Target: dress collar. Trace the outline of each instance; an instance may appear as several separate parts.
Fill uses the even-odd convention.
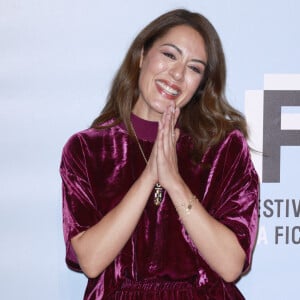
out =
[[[158,122],[154,121],[149,121],[141,118],[131,113],[131,121],[136,133],[137,137],[142,140],[145,140],[153,142],[155,141],[158,129]]]

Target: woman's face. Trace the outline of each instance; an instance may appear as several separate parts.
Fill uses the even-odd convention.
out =
[[[186,25],[179,25],[171,29],[163,36],[155,41],[153,45],[145,55],[142,54],[140,64],[139,91],[139,96],[136,104],[132,112],[141,118],[153,121],[158,121],[165,110],[173,103],[178,107],[182,107],[189,102],[191,98],[194,94],[203,78],[207,59],[204,40],[200,34],[192,28]]]

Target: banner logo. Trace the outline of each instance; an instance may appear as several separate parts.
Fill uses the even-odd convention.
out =
[[[262,182],[269,183],[276,183],[280,182],[280,170],[281,166],[280,151],[282,146],[300,146],[300,74],[272,74],[264,76],[264,91],[247,91],[245,99],[245,113],[250,129],[250,145],[258,152],[253,154],[253,160]]]

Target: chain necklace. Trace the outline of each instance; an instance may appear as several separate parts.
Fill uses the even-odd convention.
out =
[[[163,189],[159,182],[157,182],[154,187],[154,203],[157,207],[158,206],[161,204],[163,196]],[[147,166],[148,162],[148,161],[142,148],[137,136],[134,128],[132,124],[131,125],[131,126],[133,130],[134,135],[140,151]]]

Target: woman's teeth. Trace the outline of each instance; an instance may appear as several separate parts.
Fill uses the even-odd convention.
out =
[[[157,81],[157,84],[168,93],[175,96],[179,94],[179,91],[174,89],[168,85],[160,81]]]

